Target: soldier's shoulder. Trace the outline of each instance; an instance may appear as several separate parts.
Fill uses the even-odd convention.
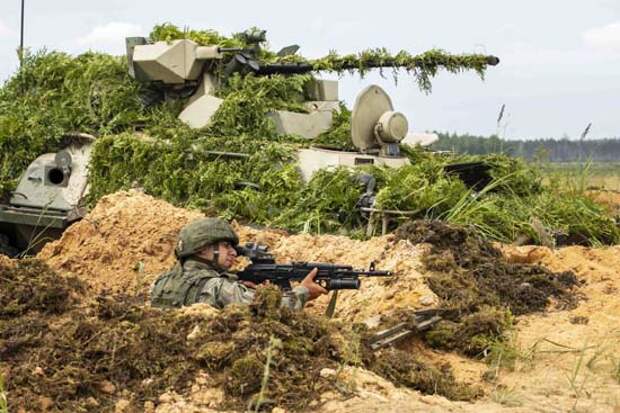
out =
[[[184,274],[199,277],[212,278],[216,278],[221,277],[221,274],[217,272],[217,271],[213,269],[203,268],[193,268],[195,269],[184,270]]]

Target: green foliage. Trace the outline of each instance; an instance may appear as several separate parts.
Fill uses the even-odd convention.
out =
[[[540,170],[533,164],[527,164],[522,159],[501,155],[496,154],[483,157],[473,157],[473,160],[479,160],[491,166],[490,174],[497,184],[495,190],[519,196],[526,196],[540,193],[542,189],[542,175]]]
[[[415,79],[421,91],[430,93],[432,88],[431,79],[442,69],[454,74],[466,71],[473,70],[482,78],[488,65],[487,56],[478,54],[466,54],[454,55],[440,49],[433,49],[417,55],[412,55],[409,51],[402,50],[395,54],[391,54],[386,48],[367,49],[357,54],[338,55],[335,51],[330,51],[326,56],[316,59],[307,59],[298,55],[279,57],[267,48],[263,46],[259,52],[259,58],[268,62],[291,63],[309,63],[315,71],[343,73],[359,73],[362,77],[369,71],[373,69],[391,69],[393,77],[397,80],[398,72],[403,70]],[[190,39],[201,45],[218,45],[224,47],[248,47],[243,36],[239,33],[226,37],[213,30],[182,30],[168,22],[154,27],[149,37],[153,41],[161,40],[166,41],[185,38]]]
[[[395,169],[386,169],[382,171],[384,184],[377,194],[376,203],[378,207],[383,209],[413,211],[417,214],[413,217],[436,217],[453,207],[467,190],[462,181],[457,178],[451,177],[443,173],[441,163],[429,160]]]
[[[137,185],[142,187],[146,192],[178,204],[201,208],[207,212],[230,217],[244,217],[255,222],[266,223],[280,211],[295,195],[301,186],[301,179],[292,161],[292,151],[287,145],[266,141],[249,141],[252,145],[244,144],[243,137],[228,138],[226,143],[253,154],[247,159],[226,159],[204,152],[210,150],[223,151],[221,138],[204,139],[197,144],[183,136],[170,141],[159,141],[151,139],[140,139],[131,134],[114,135],[99,138],[92,157],[90,180],[92,187],[91,198],[95,200],[107,193]],[[251,182],[259,186],[259,190],[246,186],[243,182]]]
[[[351,140],[351,125],[350,121],[351,117],[351,112],[341,101],[339,111],[333,114],[332,120],[333,122],[331,128],[317,137],[313,141],[313,145],[338,150],[354,151],[356,149]]]
[[[149,35],[150,41],[169,41],[181,39],[189,39],[194,41],[200,45],[218,45],[222,47],[245,47],[246,45],[240,37],[226,37],[213,30],[190,30],[188,29],[182,30],[170,23],[163,23],[154,27]]]
[[[129,129],[147,119],[138,99],[139,85],[129,79],[124,59],[102,54],[87,53],[74,58],[64,53],[43,51],[33,55],[26,55],[22,67],[0,90],[0,193],[14,188],[18,177],[32,160],[41,154],[57,150],[62,145],[62,134],[77,131],[95,134],[113,133]]]
[[[432,88],[431,79],[436,75],[440,68],[452,73],[458,73],[473,69],[482,79],[488,64],[487,56],[474,54],[466,55],[453,55],[439,49],[432,49],[418,55],[413,55],[404,49],[393,55],[383,48],[365,50],[357,54],[350,54],[341,56],[332,50],[327,56],[310,61],[315,70],[342,73],[346,71],[350,73],[357,72],[362,76],[372,68],[391,68],[395,80],[400,69],[414,77],[421,91],[429,93]]]
[[[312,78],[308,75],[299,75],[286,77],[281,75],[276,75],[269,77],[256,77],[252,75],[242,76],[237,74],[229,79],[226,87],[219,92],[219,96],[224,98],[224,102],[213,117],[208,128],[208,133],[217,136],[246,134],[256,138],[273,137],[275,133],[274,124],[265,116],[269,111],[280,110],[286,110],[300,112],[305,112],[302,104],[303,98],[303,86]]]
[[[620,232],[615,220],[606,213],[603,207],[584,195],[573,195],[569,197],[565,196],[561,193],[557,194],[546,192],[533,198],[530,207],[535,215],[540,218],[547,228],[551,228],[565,235],[569,243],[590,244],[615,244],[620,242]]]
[[[364,189],[357,180],[358,172],[342,167],[331,170],[321,170],[316,173],[308,184],[300,192],[296,198],[296,202],[275,222],[279,225],[299,231],[316,233],[333,232],[344,232],[361,226],[363,222],[360,212],[355,206]]]

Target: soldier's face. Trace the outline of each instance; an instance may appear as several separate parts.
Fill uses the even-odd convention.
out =
[[[236,251],[231,243],[224,241],[218,243],[217,247],[219,252],[218,257],[218,264],[221,268],[228,269],[232,267],[235,263],[237,255]]]

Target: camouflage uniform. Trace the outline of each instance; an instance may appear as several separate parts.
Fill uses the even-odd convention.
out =
[[[175,251],[179,261],[171,270],[161,275],[155,282],[151,290],[151,305],[159,307],[178,307],[199,303],[207,303],[220,309],[230,304],[250,304],[254,298],[255,290],[244,285],[238,281],[236,275],[217,269],[212,265],[194,256],[196,252],[210,244],[215,244],[220,241],[227,241],[234,245],[238,244],[238,237],[226,222],[218,219],[208,218],[195,221],[187,225],[181,230]],[[299,286],[288,292],[283,296],[282,305],[293,309],[302,309],[308,299],[309,293],[307,288]]]

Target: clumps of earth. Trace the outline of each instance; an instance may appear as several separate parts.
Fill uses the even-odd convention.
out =
[[[343,292],[334,320],[320,316],[325,304],[319,300],[301,313],[279,308],[280,292],[274,287],[259,288],[255,303],[249,307],[232,307],[219,311],[203,304],[166,312],[146,305],[145,289],[158,272],[171,265],[171,251],[178,228],[197,215],[139,193],[121,193],[104,198],[85,220],[71,227],[58,242],[48,244],[37,259],[10,260],[0,256],[0,374],[4,377],[11,411],[151,411],[164,412],[189,409],[188,404],[240,411],[250,408],[268,411],[277,406],[292,411],[304,409],[316,410],[336,399],[356,398],[366,390],[360,389],[359,378],[378,384],[367,375],[374,374],[394,385],[453,400],[475,400],[489,392],[479,380],[462,380],[449,362],[458,354],[476,358],[486,355],[494,343],[504,341],[508,332],[515,328],[515,317],[552,309],[571,309],[577,305],[577,280],[573,272],[552,272],[534,263],[507,261],[498,249],[467,229],[437,222],[417,221],[404,225],[394,236],[361,241],[335,236],[294,235],[236,225],[242,239],[268,243],[279,260],[304,259],[348,263],[360,268],[370,258],[377,259],[379,268],[395,271],[392,279],[364,280],[361,291]],[[392,347],[371,352],[367,343],[375,332],[397,322],[411,322],[414,310],[429,305],[440,307],[442,319],[433,329]],[[361,323],[366,316],[383,312],[380,325]],[[432,295],[432,305],[424,301]]]
[[[62,411],[109,411],[118,403],[119,393],[129,408],[140,410],[156,404],[165,390],[188,395],[199,376],[202,383],[220,390],[218,408],[231,409],[285,407],[295,411],[306,406],[320,394],[339,387],[337,375],[322,373],[347,365],[361,365],[395,382],[429,394],[440,394],[452,399],[471,399],[480,394],[479,390],[457,383],[446,365],[438,368],[417,359],[414,355],[394,349],[374,354],[364,347],[355,329],[304,313],[280,308],[281,292],[274,286],[258,288],[256,302],[249,307],[231,306],[221,312],[202,305],[185,309],[165,311],[145,306],[138,297],[100,294],[90,300],[79,300],[85,286],[75,279],[61,276],[37,259],[26,259],[0,269],[0,301],[5,309],[0,314],[0,351],[11,411],[46,411],[53,408]],[[30,294],[25,293],[26,280]]]
[[[421,259],[429,273],[426,280],[430,288],[441,300],[440,307],[444,309],[443,320],[425,334],[425,339],[432,347],[448,350],[456,350],[470,356],[482,356],[492,343],[503,338],[503,334],[512,327],[513,316],[542,311],[553,302],[558,309],[576,308],[577,298],[575,289],[578,285],[577,277],[572,271],[553,272],[539,265],[509,262],[498,248],[482,238],[473,229],[452,225],[439,221],[418,221],[403,224],[395,233],[396,240],[406,240],[414,244],[427,243],[431,245],[430,251]],[[399,316],[406,319],[408,314],[405,310]]]

